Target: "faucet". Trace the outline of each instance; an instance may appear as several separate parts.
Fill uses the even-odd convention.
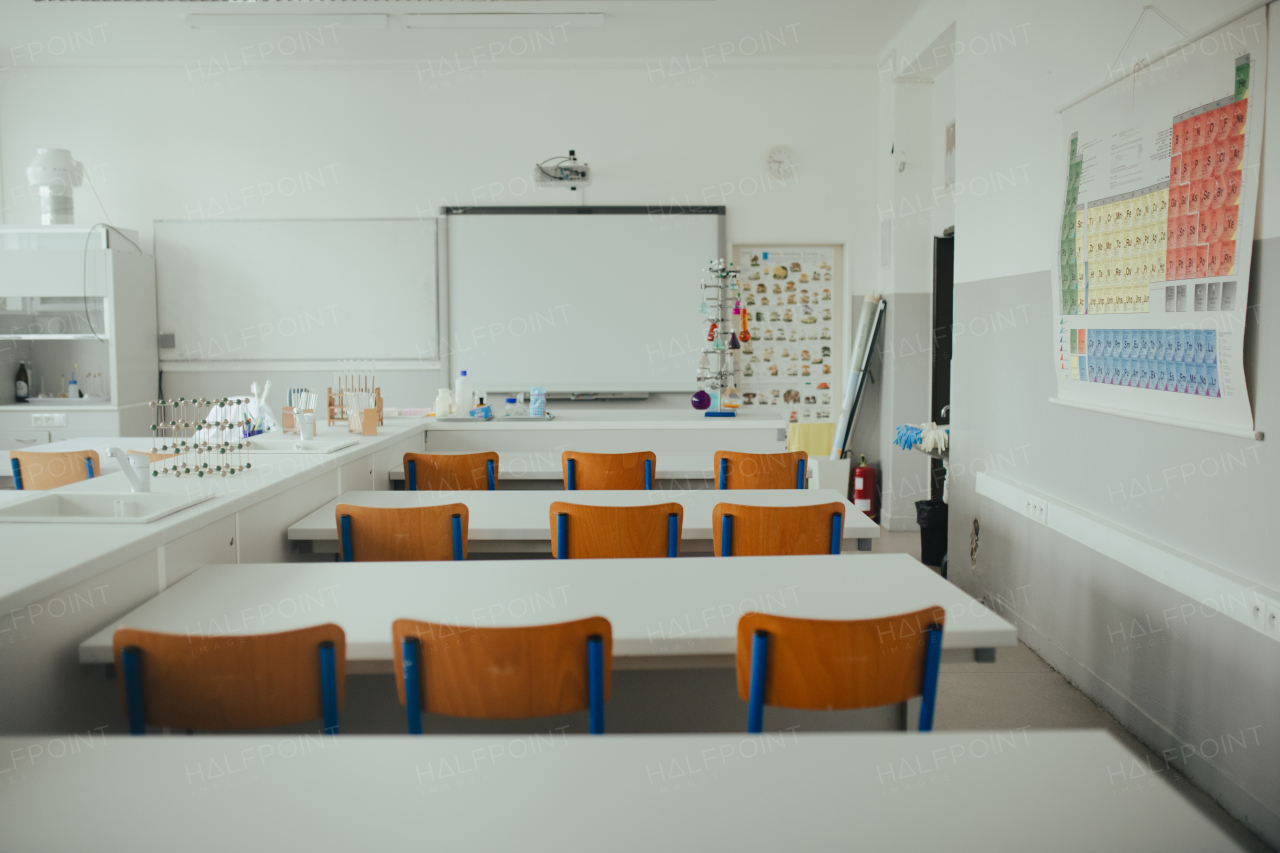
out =
[[[150,457],[141,453],[129,453],[117,447],[110,447],[107,452],[108,457],[114,457],[120,460],[121,471],[129,482],[132,493],[150,493]]]

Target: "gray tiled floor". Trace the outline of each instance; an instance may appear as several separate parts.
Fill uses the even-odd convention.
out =
[[[1132,751],[1143,766],[1164,767],[1163,759],[1135,738],[1109,714],[1071,684],[1027,646],[1021,643],[1014,649],[1000,649],[995,664],[944,664],[940,673],[935,728],[941,730],[1006,729],[1105,728]],[[1163,777],[1195,807],[1247,851],[1265,851],[1271,849],[1173,768]],[[903,552],[919,557],[919,534],[882,532],[882,538],[874,542],[873,552]]]

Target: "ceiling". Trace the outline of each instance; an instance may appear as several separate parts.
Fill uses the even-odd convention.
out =
[[[243,0],[96,2],[92,0],[4,0],[0,7],[0,72],[39,67],[172,64],[242,58],[260,63],[384,63],[465,60],[474,54],[494,63],[513,61],[513,54],[523,52],[519,62],[632,62],[640,59],[677,60],[691,65],[797,63],[873,64],[884,45],[920,4],[920,0],[517,0]],[[510,28],[447,28],[408,26],[412,16],[439,13],[595,13],[604,15],[601,27],[550,26],[541,20]],[[268,28],[198,29],[186,25],[192,15],[270,16]],[[386,28],[353,28],[341,17],[372,14],[388,15]]]

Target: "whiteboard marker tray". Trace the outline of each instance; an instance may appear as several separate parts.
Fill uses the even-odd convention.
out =
[[[26,500],[15,501],[0,508],[0,522],[57,523],[149,523],[211,498],[213,494],[191,497],[184,494],[160,493],[102,493],[90,494],[78,493],[74,494],[46,494]]]
[[[263,438],[256,436],[249,439],[248,450],[252,452],[287,454],[329,454],[358,444],[358,438],[340,438],[336,439],[316,438],[304,442],[298,436],[274,437]]]

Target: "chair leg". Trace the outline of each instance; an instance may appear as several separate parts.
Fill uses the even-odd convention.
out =
[[[140,650],[133,645],[122,650],[122,674],[125,681],[128,720],[130,735],[145,735],[145,719],[140,670]]]
[[[722,517],[721,546],[721,551],[720,556],[725,557],[731,556],[732,526],[732,516],[725,513]]]
[[[416,464],[415,460],[409,460],[406,466],[406,482],[408,491],[417,491],[416,474]]]
[[[722,458],[720,461],[719,480],[718,489],[723,490],[727,489],[727,475],[728,459]]]
[[[341,538],[342,560],[346,562],[354,562],[351,538],[351,520],[349,515],[343,515],[341,518]]]
[[[919,718],[919,731],[932,731],[942,640],[942,628],[936,624],[929,627],[928,632],[925,668],[922,689],[922,699]]]
[[[453,514],[452,519],[453,553],[453,559],[458,562],[464,559],[461,526],[461,519],[459,514]]]
[[[10,459],[11,465],[12,475],[14,482],[14,490],[23,490],[23,485],[19,462],[17,459]]]
[[[92,457],[85,456],[85,460],[87,479],[93,479],[95,475],[93,466]]]
[[[575,466],[576,467],[574,459],[570,458],[567,462],[567,490],[576,490]]]
[[[568,559],[568,548],[567,535],[568,515],[565,513],[559,513],[557,519],[556,556],[559,559]]]
[[[669,514],[668,539],[668,557],[671,558],[677,557],[679,552],[679,520],[676,513]]]
[[[489,491],[493,491],[496,490],[496,478],[495,474],[494,461],[492,459],[486,460],[487,466],[487,486]]]
[[[328,640],[319,644],[319,660],[321,681],[324,733],[335,735],[339,733],[336,668],[335,659],[335,651],[333,643]]]
[[[652,490],[653,486],[653,474],[652,461],[648,459],[644,460],[645,480],[645,490]]]
[[[762,729],[768,648],[768,634],[763,631],[756,631],[753,637],[751,672],[748,705],[748,733],[761,733]]]
[[[806,486],[806,463],[804,459],[798,460],[797,489],[804,489]]]
[[[403,675],[408,733],[412,735],[422,735],[421,710],[421,681],[418,669],[419,665],[419,643],[415,638],[405,637],[402,642]]]
[[[593,636],[588,638],[588,672],[589,704],[589,733],[593,735],[604,734],[603,642],[601,636]]]
[[[832,518],[831,531],[830,554],[837,555],[841,554],[842,536],[842,526],[843,516],[839,513],[833,513]]]

